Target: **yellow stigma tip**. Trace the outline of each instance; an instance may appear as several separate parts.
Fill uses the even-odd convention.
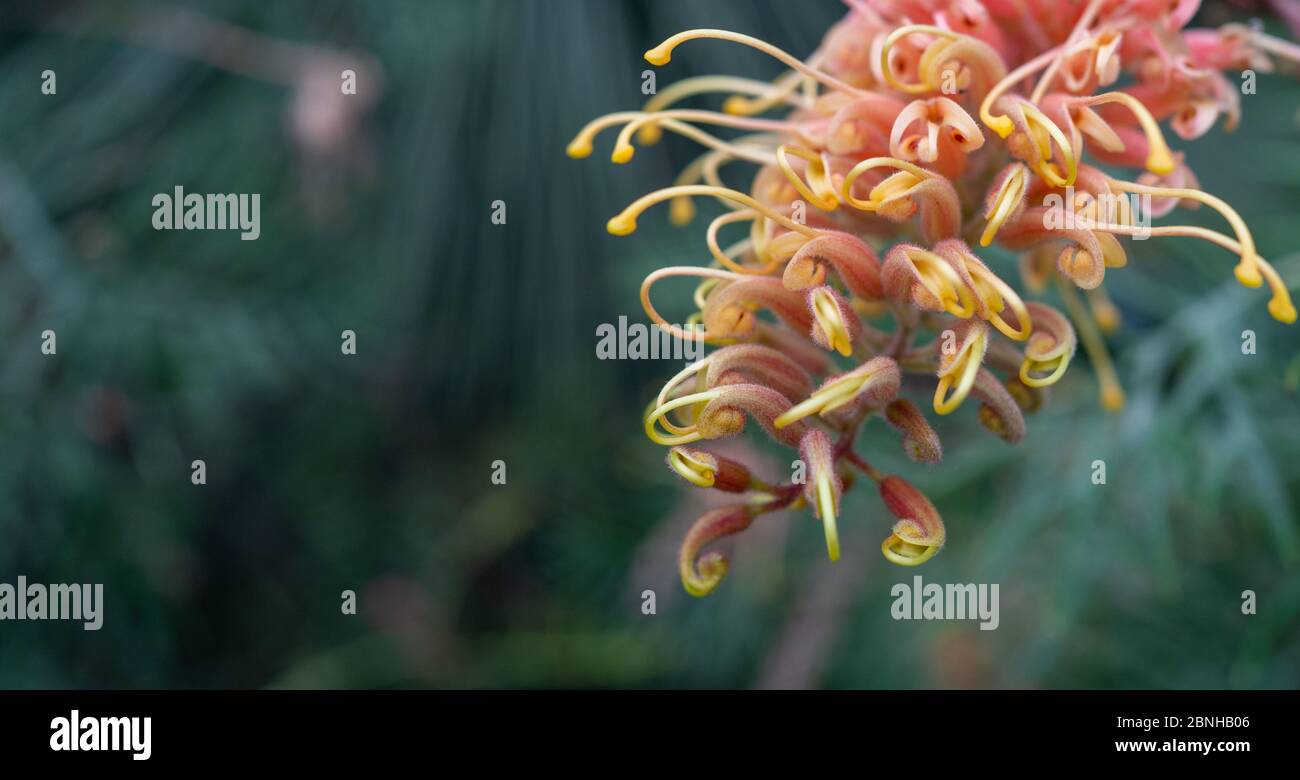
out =
[[[1297,310],[1289,300],[1274,298],[1268,303],[1268,310],[1275,319],[1285,324],[1290,324],[1295,322],[1297,318]]]
[[[748,114],[749,101],[742,97],[737,95],[733,95],[725,100],[722,106],[723,113],[735,116]]]
[[[574,142],[567,146],[566,151],[567,156],[574,159],[582,159],[588,157],[593,151],[592,145],[587,143]]]
[[[1015,127],[1013,122],[1008,117],[992,117],[990,122],[985,123],[1003,139],[1007,138],[1013,131]]]
[[[1257,267],[1241,262],[1234,269],[1234,274],[1238,281],[1244,286],[1254,288],[1258,287],[1263,283],[1263,279]]]
[[[662,138],[663,132],[657,125],[651,124],[646,124],[637,131],[636,136],[640,143],[647,146],[655,144]]]
[[[1146,166],[1150,172],[1163,176],[1173,172],[1176,166],[1175,159],[1167,152],[1153,152],[1147,157]]]
[[[615,148],[611,156],[611,162],[618,164],[624,164],[628,162],[633,158],[635,151],[634,147],[630,145],[623,145]]]
[[[670,203],[669,212],[669,219],[672,224],[678,226],[683,226],[688,224],[693,221],[695,214],[695,210],[693,205],[689,199],[675,199]]]
[[[635,219],[630,218],[620,215],[610,219],[607,223],[607,231],[612,234],[618,236],[626,236],[636,231],[637,224]]]
[[[667,64],[671,58],[671,50],[657,48],[649,50],[645,53],[644,57],[651,65],[660,66]]]
[[[1102,391],[1101,398],[1101,403],[1104,409],[1108,411],[1115,412],[1122,410],[1126,402],[1126,396],[1122,389],[1117,387],[1107,387]]]

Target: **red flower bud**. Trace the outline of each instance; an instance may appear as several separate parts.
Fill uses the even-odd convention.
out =
[[[667,463],[674,473],[691,483],[700,487],[713,488],[728,492],[744,492],[750,488],[752,477],[748,468],[739,462],[703,450],[685,446],[675,446],[667,454]]]
[[[908,399],[899,399],[892,402],[886,407],[884,416],[888,423],[903,434],[903,450],[913,460],[929,464],[935,464],[941,461],[943,452],[941,442],[938,435],[930,425],[919,408]]]
[[[921,564],[933,557],[942,547],[946,538],[946,532],[939,514],[928,498],[908,482],[892,474],[880,482],[879,489],[883,500],[890,512],[900,520],[893,526],[893,532],[882,544],[882,552],[888,561],[901,565],[912,566]]]

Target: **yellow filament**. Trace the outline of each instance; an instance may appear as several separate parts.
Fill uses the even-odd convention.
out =
[[[933,91],[936,86],[922,82],[912,84],[903,84],[895,78],[890,65],[889,55],[896,42],[905,37],[920,33],[935,35],[944,41],[944,47],[961,37],[951,31],[929,25],[906,25],[895,30],[886,38],[881,48],[880,61],[881,70],[885,80],[891,88],[910,94],[920,94]],[[931,51],[939,40],[928,44],[922,55],[922,62],[927,64],[930,60],[926,57],[932,57]],[[917,71],[923,71],[925,67],[919,67]]]
[[[831,296],[822,289],[814,293],[813,310],[816,321],[822,329],[833,349],[846,358],[852,354],[852,346],[851,339],[839,307]]]
[[[874,212],[884,200],[899,191],[904,191],[927,179],[932,178],[934,174],[909,162],[894,157],[875,157],[860,161],[846,175],[840,187],[840,200],[860,210]],[[891,183],[892,176],[885,180],[870,192],[866,201],[857,198],[852,195],[852,186],[864,172],[880,167],[893,167],[911,175],[916,181]]]
[[[885,558],[892,563],[903,566],[917,566],[931,559],[941,548],[937,545],[922,545],[907,541],[896,534],[892,534],[882,542],[881,550]]]
[[[1094,228],[1122,235],[1133,235],[1139,233],[1150,236],[1180,236],[1200,238],[1211,242],[1231,252],[1241,255],[1243,251],[1242,245],[1230,237],[1202,227],[1186,225],[1166,226],[1143,228],[1121,225],[1099,225]],[[1268,304],[1269,313],[1278,321],[1289,324],[1296,320],[1297,312],[1284,281],[1268,261],[1256,254],[1255,262],[1264,282],[1267,282],[1273,294]]]
[[[783,144],[776,149],[776,158],[779,166],[790,183],[802,197],[818,209],[825,211],[833,211],[838,207],[839,202],[822,156],[804,148]],[[791,154],[806,161],[808,184],[804,182],[793,168],[788,159]]]
[[[1241,248],[1239,252],[1240,260],[1233,272],[1240,283],[1248,287],[1258,287],[1263,281],[1259,267],[1258,258],[1252,234],[1245,222],[1229,204],[1215,196],[1198,189],[1163,187],[1147,185],[1114,179],[1109,179],[1110,186],[1117,190],[1159,196],[1185,198],[1205,204],[1219,212],[1233,229]]]
[[[669,85],[649,99],[643,106],[643,111],[647,113],[659,112],[685,98],[696,95],[716,92],[745,93],[761,96],[766,96],[774,92],[774,87],[770,83],[747,78],[719,75],[710,75],[684,79]],[[657,142],[662,134],[656,125],[645,125],[638,132],[638,141],[644,145],[651,145]],[[783,98],[777,97],[777,103]]]
[[[674,448],[669,452],[668,461],[672,469],[688,481],[700,487],[709,488],[714,487],[716,475],[713,469],[706,464],[687,456],[679,449]]]
[[[689,331],[667,322],[665,318],[657,312],[650,299],[650,289],[660,279],[677,276],[693,276],[724,281],[732,281],[747,278],[743,275],[719,269],[687,266],[673,266],[657,269],[646,276],[642,283],[640,294],[643,310],[656,326],[685,341],[699,341],[703,342],[716,341],[717,337],[710,337],[706,331],[695,329]]]
[[[945,259],[927,250],[921,249],[911,249],[905,252],[905,256],[917,272],[919,280],[935,298],[939,300],[949,314],[962,319],[968,318],[976,311],[972,292]]]
[[[570,157],[576,159],[584,158],[592,154],[594,138],[605,129],[621,123],[630,121],[640,116],[640,112],[625,111],[612,113],[596,118],[582,128],[566,148],[566,154]]]
[[[1088,302],[1092,315],[1101,331],[1107,334],[1115,332],[1119,327],[1121,317],[1119,311],[1102,286],[1087,291]]]
[[[619,164],[625,164],[633,158],[636,149],[631,143],[631,137],[643,128],[661,125],[709,146],[730,151],[743,150],[735,155],[763,164],[771,161],[769,156],[760,154],[752,158],[745,155],[753,154],[685,123],[694,122],[736,128],[762,130],[776,132],[792,132],[793,124],[778,120],[739,118],[710,111],[683,109],[642,114],[629,121],[618,134],[610,161]]]
[[[1145,164],[1148,170],[1159,175],[1167,175],[1174,170],[1176,163],[1157,122],[1144,105],[1130,94],[1118,91],[1114,91],[1090,97],[1078,99],[1070,102],[1081,105],[1094,106],[1109,103],[1119,103],[1125,106],[1138,120],[1148,141],[1148,154]]]
[[[1022,65],[1008,74],[991,89],[982,102],[979,110],[981,121],[1005,140],[1015,129],[1014,123],[1007,115],[995,116],[991,114],[991,108],[995,101],[1012,86],[1037,71],[1047,66],[1059,52],[1062,47],[1055,47]]]
[[[830,382],[820,389],[811,394],[809,398],[792,407],[774,420],[774,427],[780,429],[816,413],[823,413],[835,410],[853,401],[859,393],[875,375],[876,371],[860,374],[853,374],[841,377]]]
[[[1004,223],[1008,219],[1022,199],[1026,190],[1027,178],[1027,169],[1022,165],[1018,165],[1005,179],[996,197],[993,211],[981,236],[980,241],[981,246],[988,247]]]
[[[722,390],[710,390],[682,396],[658,405],[645,419],[644,424],[645,433],[653,442],[665,446],[675,446],[692,443],[701,440],[703,436],[694,425],[684,428],[681,435],[666,436],[658,431],[656,425],[669,412],[675,409],[703,402],[707,403],[721,396]]]
[[[1071,144],[1061,129],[1035,106],[1027,101],[1019,100],[1031,129],[1045,130],[1051,140],[1055,140],[1066,164],[1067,171],[1064,179],[1060,176],[1051,160],[1052,154],[1050,141],[1045,137],[1040,135],[1033,139],[1038,146],[1041,158],[1035,166],[1036,172],[1054,186],[1072,186],[1076,180],[1078,162]]]
[[[1109,411],[1119,411],[1125,404],[1125,394],[1120,383],[1108,350],[1094,320],[1083,305],[1072,285],[1065,283],[1058,274],[1056,278],[1058,288],[1069,313],[1075,323],[1076,329],[1097,375],[1100,387],[1100,399],[1102,407]]]
[[[817,478],[817,491],[818,513],[823,523],[829,559],[836,562],[840,556],[840,547],[839,543],[832,485],[829,474],[820,473]]]
[[[766,205],[746,194],[735,190],[705,185],[688,185],[686,186],[664,188],[648,194],[631,204],[620,213],[608,221],[607,229],[611,234],[623,236],[633,233],[636,229],[636,218],[647,209],[656,204],[682,195],[719,197],[739,203],[752,209],[791,230],[812,238],[821,235],[819,231],[793,221]]]
[[[771,160],[771,151],[733,144],[679,120],[660,115],[655,124],[673,131],[712,149],[724,151],[735,157],[762,165],[769,164]],[[640,112],[616,112],[597,118],[584,127],[566,147],[566,154],[573,159],[587,158],[592,152],[594,139],[601,131],[618,124],[632,122],[648,116]],[[615,148],[613,161],[623,163],[631,159],[631,153]]]
[[[1013,341],[1026,341],[1033,331],[1028,311],[1019,295],[1011,287],[990,271],[977,264],[966,262],[966,267],[975,282],[975,292],[992,313],[986,320]],[[1014,328],[1000,315],[1006,306],[1010,307],[1021,324],[1020,328]]]
[[[1072,357],[1067,352],[1051,359],[1041,361],[1026,357],[1022,363],[1019,373],[1019,377],[1022,383],[1030,387],[1039,388],[1054,385],[1064,374]],[[1049,370],[1052,372],[1045,376],[1034,376],[1032,372]]]
[[[720,228],[728,224],[746,220],[757,222],[763,218],[748,208],[718,216],[711,222],[706,233],[706,243],[714,259],[722,266],[734,272],[749,275],[768,275],[784,262],[780,257],[765,259],[765,247],[760,246],[751,240],[740,242],[737,247],[753,246],[756,255],[763,265],[756,267],[742,265],[731,258],[735,248],[726,251],[722,250],[717,240],[717,235]]]
[[[728,41],[748,46],[771,56],[794,70],[819,82],[832,89],[856,96],[866,93],[830,75],[813,68],[787,52],[762,40],[746,35],[719,29],[696,29],[684,31],[672,36],[659,45],[645,53],[645,59],[654,66],[666,65],[671,59],[671,54],[676,47],[689,40],[708,38]]]
[[[957,409],[969,394],[982,363],[987,346],[987,332],[981,331],[976,337],[963,344],[950,367],[939,379],[934,398],[933,406],[937,414],[946,415]],[[953,375],[959,375],[952,394],[948,395],[949,388],[954,386]]]
[[[792,96],[802,83],[806,83],[805,77],[797,71],[791,71],[776,79],[774,83],[768,86],[770,91],[752,100],[739,95],[733,95],[725,100],[722,108],[725,113],[740,116],[749,116],[758,114],[768,110],[785,101],[793,101]],[[815,58],[810,58],[809,65],[815,65]]]
[[[669,395],[673,393],[679,385],[691,378],[695,378],[697,383],[697,393],[704,390],[705,371],[711,362],[713,354],[687,366],[666,383],[657,396],[652,409],[665,403]],[[672,423],[670,417],[665,416],[660,423],[671,433],[677,434],[686,433],[687,429],[679,428]],[[705,404],[699,404],[700,408]]]

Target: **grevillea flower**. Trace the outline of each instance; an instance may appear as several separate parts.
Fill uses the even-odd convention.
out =
[[[1269,286],[1271,316],[1290,324],[1297,316],[1286,286],[1257,248],[1246,222],[1228,203],[1200,189],[1182,154],[1168,146],[1162,122],[1181,140],[1196,139],[1221,120],[1230,131],[1241,117],[1240,97],[1224,70],[1272,70],[1275,57],[1300,62],[1300,47],[1238,24],[1215,30],[1187,29],[1198,0],[846,0],[850,10],[806,60],[745,34],[713,29],[680,32],[645,53],[652,66],[667,66],[677,46],[709,39],[757,49],[789,68],[771,83],[718,75],[682,79],[653,96],[642,109],[603,116],[582,129],[567,148],[571,157],[589,156],[601,131],[619,126],[610,158],[620,165],[670,131],[707,148],[671,185],[638,199],[607,222],[611,234],[630,235],[643,211],[665,202],[676,225],[695,219],[694,198],[714,198],[727,208],[704,231],[710,266],[672,266],[650,273],[641,289],[642,304],[653,323],[679,337],[720,347],[670,380],[645,412],[645,432],[668,449],[667,465],[686,482],[743,498],[703,516],[688,534],[680,554],[682,583],[694,596],[711,592],[725,576],[727,560],[705,546],[747,528],[758,515],[805,506],[822,522],[829,557],[838,559],[842,500],[859,471],[876,483],[889,528],[881,552],[892,564],[916,566],[936,555],[947,540],[943,521],[931,501],[908,480],[880,472],[857,450],[857,433],[874,416],[898,432],[905,453],[918,464],[939,464],[944,448],[921,407],[900,392],[933,383],[931,407],[936,415],[956,413],[974,396],[979,423],[1008,443],[1017,442],[1082,343],[1098,376],[1102,406],[1118,410],[1125,396],[1103,338],[1119,326],[1118,311],[1102,288],[1107,271],[1127,265],[1126,236],[1182,236],[1207,240],[1236,256],[1235,276],[1245,287]],[[694,446],[700,441],[739,435],[752,420],[803,464],[788,483],[764,481],[746,466]],[[651,302],[651,288],[664,277],[697,277],[689,329],[669,324]],[[1023,296],[987,262],[993,245],[1019,255],[1022,287],[1038,294],[1054,283],[1068,313]],[[1190,225],[1140,223],[1130,201],[1138,198],[1151,218],[1165,220],[1183,209],[1204,206],[1223,217],[1226,233]],[[759,166],[747,192],[726,186],[721,168],[737,162]],[[676,107],[685,99],[711,93],[723,95],[719,112]],[[720,237],[735,224],[748,231],[728,247]]]

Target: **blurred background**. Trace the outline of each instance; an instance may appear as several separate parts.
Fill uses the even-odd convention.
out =
[[[860,450],[924,488],[945,516],[949,545],[919,571],[891,567],[877,550],[891,523],[871,491],[850,492],[843,509],[841,562],[827,562],[821,528],[806,510],[763,517],[731,545],[732,574],[710,598],[691,599],[677,581],[676,548],[693,519],[721,501],[673,478],[638,424],[642,409],[680,361],[598,361],[596,325],[643,318],[636,296],[642,276],[663,264],[704,264],[703,220],[676,230],[658,207],[629,239],[606,235],[604,221],[640,194],[668,184],[696,150],[674,137],[614,167],[605,136],[589,160],[568,160],[564,144],[591,117],[642,105],[642,51],[683,28],[719,27],[755,34],[804,56],[845,10],[837,0],[375,0],[6,3],[0,21],[0,582],[103,582],[105,626],[92,633],[69,621],[0,623],[0,687],[1069,687],[1296,687],[1300,680],[1300,330],[1269,319],[1263,293],[1236,286],[1227,254],[1182,238],[1129,243],[1130,265],[1107,276],[1125,325],[1111,341],[1130,401],[1122,414],[1103,413],[1083,354],[1015,448],[983,432],[970,408],[940,421],[948,457],[940,468],[906,463],[892,436],[868,425]],[[1182,144],[1204,188],[1234,204],[1293,287],[1300,278],[1300,81],[1262,73],[1238,131]],[[918,573],[935,583],[1000,583],[1001,627],[981,632],[975,622],[894,622],[889,587]],[[234,232],[153,231],[151,197],[179,185],[194,193],[261,193],[261,239],[244,242]],[[754,51],[708,42],[684,47],[658,74],[659,86],[702,72],[773,78],[781,68]],[[788,454],[751,438],[728,444],[772,477],[788,472]],[[1266,7],[1206,2],[1197,25],[1269,14]],[[358,71],[358,95],[340,94],[339,71]],[[208,484],[192,486],[190,462],[205,459]],[[1108,462],[1108,485],[1090,483],[1093,460]],[[57,331],[57,356],[40,354],[44,329]],[[357,332],[357,355],[340,354],[343,329]],[[340,614],[342,591],[357,592],[357,615]],[[1241,592],[1256,591],[1258,614],[1242,615]],[[1257,332],[1257,355],[1241,354],[1244,329]],[[1013,279],[1014,258],[993,256],[993,267]],[[491,484],[494,460],[506,462],[507,485]],[[641,613],[643,590],[655,590],[657,614]],[[44,70],[57,73],[57,94],[41,94]],[[506,202],[506,225],[491,223],[494,200]]]

